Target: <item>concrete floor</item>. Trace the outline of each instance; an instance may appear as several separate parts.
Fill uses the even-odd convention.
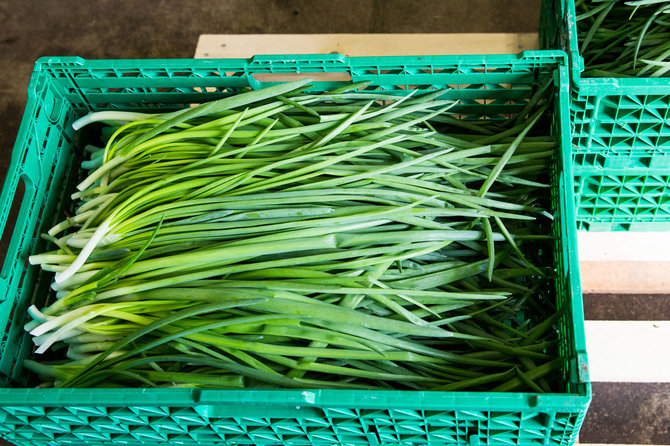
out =
[[[0,6],[0,181],[4,178],[26,97],[26,89],[35,60],[42,56],[59,56],[74,55],[86,58],[188,58],[193,56],[199,33],[330,33],[439,32],[532,32],[537,30],[540,0],[473,0],[466,2],[458,0],[264,0],[188,1],[164,0],[147,2],[138,0],[103,0],[92,2],[77,0],[44,1],[32,0],[2,0]]]
[[[533,32],[537,30],[540,7],[540,0],[324,0],[275,0],[177,1],[101,0],[94,2],[78,0],[45,1],[27,0],[1,0],[0,5],[0,181],[3,181],[26,99],[26,89],[34,62],[38,57],[74,55],[87,58],[187,58],[193,55],[199,33],[319,33],[452,32]],[[585,442],[610,443],[670,444],[670,386],[663,384],[644,385],[607,383],[594,385],[594,401],[582,431],[581,440]],[[587,319],[601,319],[598,314],[612,310],[594,305],[587,309]]]

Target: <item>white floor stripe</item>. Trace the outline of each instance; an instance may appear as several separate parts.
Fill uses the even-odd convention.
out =
[[[578,231],[579,261],[670,261],[670,232],[592,232]]]
[[[586,321],[585,326],[587,352],[589,356],[589,368],[591,381],[596,382],[670,382],[670,321]]]

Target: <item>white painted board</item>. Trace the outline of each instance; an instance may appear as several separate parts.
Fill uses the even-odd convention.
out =
[[[670,261],[670,232],[595,232],[577,231],[580,261],[654,261],[665,262]]]
[[[589,370],[591,381],[596,382],[670,382],[670,321],[596,321],[590,320],[585,322],[585,331],[587,352],[589,356]]]

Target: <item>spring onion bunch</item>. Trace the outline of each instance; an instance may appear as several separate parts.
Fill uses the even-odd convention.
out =
[[[310,388],[552,391],[554,371],[562,365],[556,357],[556,323],[561,313],[554,307],[551,228],[546,171],[557,143],[542,130],[549,103],[542,93],[549,86],[549,78],[525,109],[507,120],[462,121],[449,114],[456,102],[443,99],[445,91],[400,96],[367,90],[363,83],[320,94],[309,93],[307,80],[275,85],[167,114],[98,112],[76,121],[75,129],[101,120],[104,147],[87,146],[83,180],[74,194],[75,212],[42,236],[53,244],[53,250],[30,257],[30,262],[55,275],[52,287],[55,298],[44,308],[31,307],[27,330],[32,334],[37,354],[24,365],[42,377],[42,386],[79,387],[287,387]]]
[[[670,68],[670,0],[636,0],[632,1],[612,0],[575,0],[577,27],[580,54],[585,59],[585,76],[608,77],[629,77],[633,76],[652,77],[668,76]]]

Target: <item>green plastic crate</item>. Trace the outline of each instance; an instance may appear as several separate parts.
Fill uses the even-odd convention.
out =
[[[577,219],[580,228],[594,230],[670,230],[670,80],[666,78],[590,78],[580,76],[584,69],[584,61],[579,52],[574,0],[543,0],[540,27],[540,44],[543,49],[563,49],[569,56],[571,84],[570,115]]]
[[[0,391],[0,436],[18,445],[136,445],[159,444],[188,445],[463,445],[571,445],[576,439],[591,398],[584,338],[584,323],[577,257],[572,186],[571,161],[569,154],[567,67],[564,52],[538,51],[506,56],[464,56],[348,58],[339,55],[259,56],[249,60],[145,60],[89,61],[78,58],[44,58],[37,61],[29,88],[29,97],[0,202],[0,225],[4,226],[17,188],[26,191],[17,201],[21,206],[0,277],[0,327],[4,329],[0,346],[0,375],[5,380]],[[70,125],[76,118],[94,109],[164,110],[218,98],[243,87],[261,88],[263,77],[299,73],[316,79],[331,71],[352,81],[315,81],[315,91],[359,81],[371,81],[367,88],[401,94],[411,89],[453,88],[447,95],[460,101],[455,113],[464,119],[491,118],[504,119],[521,111],[543,79],[553,75],[557,99],[552,128],[563,145],[551,168],[554,246],[557,304],[566,310],[559,321],[562,394],[332,390],[73,389],[20,388],[22,383],[30,382],[20,363],[31,353],[30,338],[23,330],[27,308],[49,284],[49,276],[26,264],[28,254],[43,248],[37,235],[54,222],[57,214],[69,205],[67,197],[77,177],[77,155],[86,137],[77,138]]]

